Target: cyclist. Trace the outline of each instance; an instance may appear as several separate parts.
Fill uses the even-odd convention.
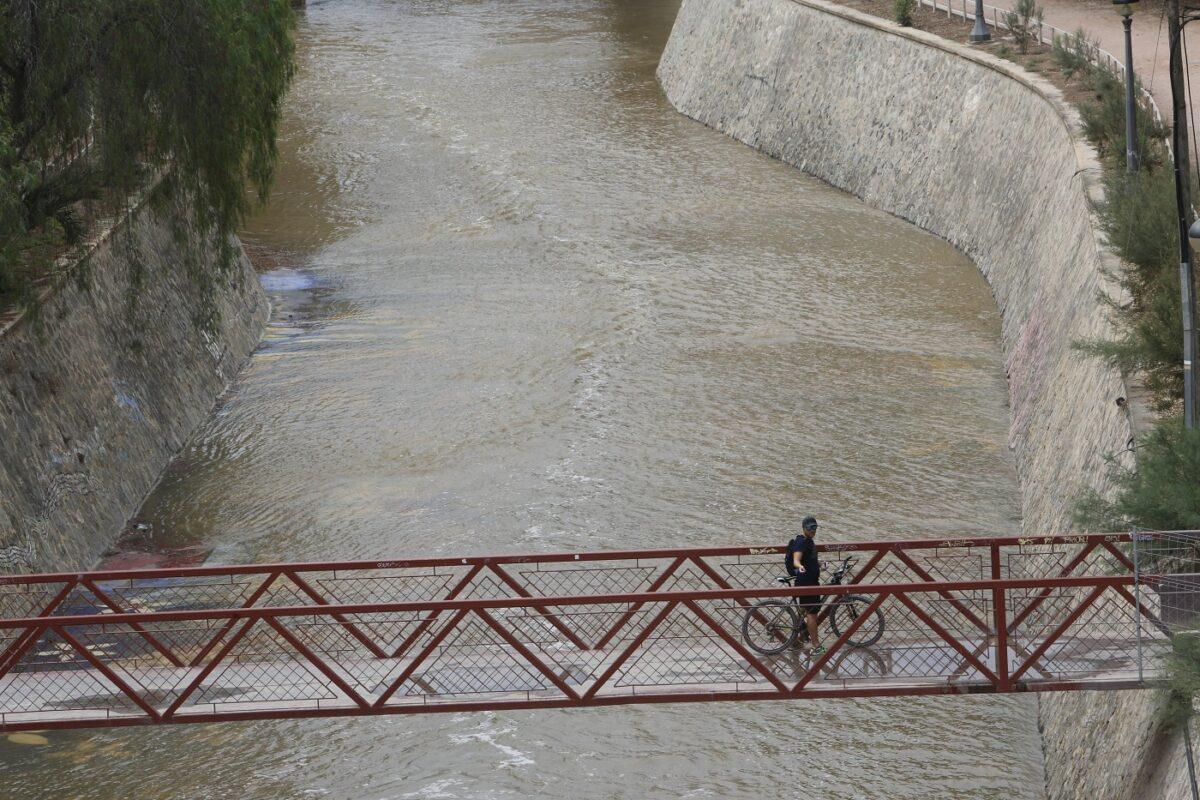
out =
[[[820,584],[820,567],[814,539],[818,526],[817,520],[812,516],[806,516],[802,522],[802,533],[789,542],[786,553],[786,566],[795,586],[814,586]],[[812,645],[812,653],[818,655],[825,652],[818,639],[818,615],[823,600],[818,593],[797,598],[801,610],[805,617],[809,640]]]

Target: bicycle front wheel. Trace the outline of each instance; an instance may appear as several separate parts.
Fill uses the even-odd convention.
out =
[[[754,650],[762,654],[771,655],[782,652],[794,643],[798,631],[796,613],[792,603],[780,600],[769,600],[759,602],[747,609],[742,622],[742,631],[745,642]]]
[[[871,601],[866,597],[854,595],[844,595],[833,604],[829,618],[831,627],[836,637],[840,638],[842,630],[848,630],[869,607]],[[884,620],[881,611],[877,608],[869,618],[864,620],[846,642],[853,647],[868,647],[878,642],[884,631]]]

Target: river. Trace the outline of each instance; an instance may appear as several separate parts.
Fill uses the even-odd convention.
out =
[[[219,561],[315,560],[786,541],[806,513],[820,517],[825,539],[1019,532],[1016,478],[1006,443],[1007,411],[997,312],[986,285],[971,263],[945,243],[675,113],[653,77],[678,0],[313,0],[298,26],[299,75],[289,99],[274,199],[244,231],[276,308],[262,348],[140,513],[164,546],[206,543]],[[0,741],[5,797],[283,800],[293,798],[829,798],[1041,798],[1042,766],[1033,701],[1027,696],[719,704],[283,722],[52,734],[40,748]]]

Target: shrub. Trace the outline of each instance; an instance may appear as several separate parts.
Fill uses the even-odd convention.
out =
[[[1085,135],[1096,147],[1101,157],[1123,162],[1125,154],[1125,88],[1123,82],[1106,69],[1093,66],[1084,73],[1084,80],[1093,98],[1079,107]],[[1155,120],[1152,110],[1140,91],[1140,81],[1135,79],[1135,116],[1138,141],[1134,143],[1140,164],[1151,169],[1169,162],[1170,158],[1162,143],[1167,134],[1166,128]]]
[[[1018,0],[1014,11],[1004,13],[1005,24],[1009,29],[1011,35],[1021,54],[1027,53],[1029,44],[1037,39],[1037,31],[1040,31],[1044,16],[1044,9],[1036,5],[1036,0]]]
[[[1166,658],[1167,680],[1159,708],[1159,720],[1169,729],[1179,728],[1187,723],[1192,713],[1195,697],[1200,688],[1200,638],[1194,632],[1182,632],[1171,637],[1172,651]]]
[[[1114,341],[1089,342],[1076,345],[1131,374],[1140,375],[1151,393],[1156,411],[1169,413],[1137,443],[1137,471],[1129,470],[1109,457],[1110,496],[1088,491],[1076,506],[1076,523],[1090,530],[1132,528],[1171,530],[1200,530],[1200,429],[1186,430],[1176,412],[1182,396],[1182,332],[1178,276],[1178,234],[1172,159],[1163,141],[1167,131],[1154,120],[1149,105],[1140,99],[1136,106],[1138,171],[1130,175],[1125,165],[1125,109],[1123,81],[1092,62],[1096,47],[1080,32],[1073,37],[1055,37],[1053,61],[1068,76],[1080,75],[1094,96],[1080,108],[1085,133],[1099,151],[1104,167],[1104,197],[1096,209],[1109,245],[1125,264],[1116,277],[1123,291],[1122,298],[1105,298],[1115,313],[1119,333]],[[1200,637],[1182,632],[1172,637],[1173,653],[1167,658],[1167,683],[1160,706],[1160,721],[1169,728],[1187,724],[1200,683]]]
[[[893,20],[903,27],[911,27],[913,23],[912,15],[915,7],[916,0],[894,0],[893,9]]]
[[[1102,358],[1126,374],[1140,376],[1151,397],[1151,405],[1157,412],[1169,412],[1178,406],[1183,397],[1182,348],[1182,327],[1178,278],[1178,234],[1175,205],[1173,173],[1165,168],[1145,168],[1130,176],[1122,163],[1106,170],[1104,178],[1105,197],[1097,209],[1100,225],[1113,251],[1123,260],[1125,266],[1114,276],[1122,289],[1121,298],[1104,298],[1113,311],[1118,328],[1114,340],[1077,343],[1080,350]]]
[[[1086,73],[1093,65],[1098,44],[1090,40],[1083,29],[1079,27],[1073,35],[1065,36],[1056,35],[1053,39],[1052,50],[1052,58],[1063,73],[1069,78],[1081,73]]]
[[[1079,106],[1084,132],[1102,157],[1104,196],[1095,209],[1110,248],[1125,262],[1116,277],[1123,296],[1105,298],[1115,315],[1118,331],[1114,340],[1077,343],[1081,350],[1102,358],[1129,375],[1139,375],[1150,392],[1155,411],[1170,412],[1182,401],[1182,331],[1178,279],[1178,234],[1171,158],[1164,141],[1168,131],[1154,119],[1152,109],[1139,92],[1136,106],[1138,173],[1129,174],[1125,164],[1125,104],[1123,83],[1110,72],[1087,61],[1095,49],[1080,32],[1077,36],[1055,40],[1054,59],[1062,71],[1080,75],[1092,98]]]
[[[1114,309],[1119,323],[1116,338],[1112,340],[1083,342],[1076,345],[1081,351],[1103,359],[1126,374],[1139,375],[1150,394],[1150,406],[1158,413],[1171,413],[1179,408],[1183,393],[1182,358],[1182,319],[1178,293],[1178,274],[1176,269],[1166,269],[1159,274],[1157,286],[1142,304],[1117,305],[1109,298],[1105,298]]]
[[[1087,493],[1076,509],[1076,522],[1089,530],[1117,530],[1135,527],[1153,530],[1200,530],[1200,431],[1200,429],[1184,429],[1180,419],[1164,419],[1148,434],[1138,441],[1136,471],[1128,470],[1112,459],[1109,464],[1111,482],[1114,488],[1112,497],[1104,498],[1094,492]]]
[[[1100,223],[1112,251],[1136,270],[1127,271],[1126,286],[1137,299],[1143,298],[1153,282],[1153,277],[1163,265],[1177,268],[1178,250],[1178,232],[1173,173],[1170,169],[1146,167],[1131,176],[1125,169],[1122,150],[1119,162],[1105,172],[1102,180],[1105,198],[1101,208]]]

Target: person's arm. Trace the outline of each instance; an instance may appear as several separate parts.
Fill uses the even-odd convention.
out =
[[[816,548],[815,543],[810,539],[806,538],[802,544],[798,556],[802,561],[810,556],[814,556],[815,558]],[[803,568],[801,572],[807,572]]]
[[[800,549],[793,551],[793,564],[799,573],[804,573],[805,570],[802,563],[802,552]]]

